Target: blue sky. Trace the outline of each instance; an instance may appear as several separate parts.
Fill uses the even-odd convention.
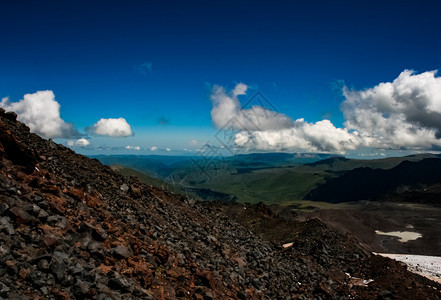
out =
[[[263,93],[280,112],[294,120],[301,118],[311,123],[327,119],[337,128],[362,131],[359,119],[350,129],[345,123],[348,119],[341,110],[341,104],[348,97],[342,94],[342,86],[358,91],[378,86],[381,82],[392,82],[406,69],[417,71],[412,76],[440,68],[441,34],[440,3],[436,1],[44,1],[1,1],[0,37],[2,42],[0,49],[0,98],[9,97],[9,102],[18,102],[27,94],[50,90],[59,104],[61,117],[65,122],[72,122],[81,136],[56,140],[65,144],[80,137],[85,138],[91,143],[86,147],[75,147],[78,151],[88,153],[97,152],[96,146],[113,147],[138,146],[142,149],[169,148],[173,150],[196,149],[208,141],[216,143],[214,136],[221,124],[213,122],[211,113],[213,85],[223,86],[227,95],[239,82],[248,86],[246,95],[236,95],[243,104],[257,90]],[[104,118],[124,118],[135,134],[125,137],[96,136],[85,130]],[[382,145],[364,142],[355,150],[373,153],[387,149],[410,149],[421,151],[438,149],[437,126],[423,127],[434,130],[434,138],[425,144],[395,142]],[[278,148],[255,146],[248,151],[297,151],[294,143]],[[344,148],[303,147],[299,150],[339,152]],[[441,95],[436,94],[427,101],[441,102]]]

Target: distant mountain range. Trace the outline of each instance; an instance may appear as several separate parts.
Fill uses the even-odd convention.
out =
[[[131,155],[107,156],[94,156],[102,162],[109,165],[125,166],[124,174],[136,176],[143,174],[144,182],[171,190],[189,193],[206,200],[223,200],[254,203],[263,202],[269,204],[275,203],[286,204],[303,199],[335,203],[361,200],[380,196],[385,193],[397,191],[400,187],[405,190],[409,185],[414,189],[419,181],[424,184],[429,184],[430,180],[437,181],[437,174],[429,175],[426,179],[410,178],[402,181],[396,177],[409,172],[417,176],[422,170],[404,170],[409,169],[408,162],[417,162],[427,159],[439,159],[439,155],[431,154],[420,154],[401,157],[394,157],[370,160],[350,159],[340,156],[325,154],[297,153],[251,153],[227,157],[222,160],[213,160],[207,165],[207,169],[202,170],[197,167],[208,161],[200,156],[135,156]]]
[[[216,157],[206,157],[202,155],[186,156],[147,155],[103,155],[89,156],[98,160],[107,165],[123,165],[157,177],[166,177],[178,170],[189,169],[193,168],[198,162],[213,161],[222,161],[222,167],[225,168],[237,170],[242,173],[260,169],[289,166],[295,166],[318,161],[339,156],[329,154],[311,153],[252,153],[248,154],[240,154],[233,156],[228,156],[220,158]]]

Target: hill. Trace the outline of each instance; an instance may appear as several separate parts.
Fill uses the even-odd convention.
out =
[[[26,126],[16,121],[16,114],[0,111],[0,297],[13,299],[232,299],[324,298],[357,297],[370,300],[382,297],[407,298],[409,286],[416,298],[439,298],[440,285],[409,272],[399,263],[367,253],[352,237],[330,229],[318,220],[304,222],[286,221],[274,215],[263,206],[243,206],[238,204],[204,203],[144,184],[135,178],[124,177],[98,161],[76,154],[72,150],[31,133]],[[272,239],[265,232],[272,229],[265,224],[291,229]],[[291,240],[295,246],[283,247],[280,242]],[[367,279],[374,280],[368,284],[362,284]]]
[[[310,200],[337,203],[372,199],[401,190],[417,188],[423,185],[431,185],[441,182],[441,159],[437,158],[427,158],[416,162],[404,161],[394,168],[383,170],[384,169],[357,168],[347,172],[341,176],[333,179],[311,191],[305,198]]]

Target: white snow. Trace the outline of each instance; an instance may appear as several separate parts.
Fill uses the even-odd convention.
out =
[[[398,254],[374,253],[375,254],[387,257],[405,263],[408,267],[409,271],[413,272],[426,277],[434,281],[441,283],[441,257],[437,256],[414,255]]]
[[[374,232],[379,235],[381,235],[394,236],[399,238],[399,241],[404,243],[408,241],[415,240],[423,236],[419,233],[418,232],[404,231],[398,231],[384,232],[377,230]]]

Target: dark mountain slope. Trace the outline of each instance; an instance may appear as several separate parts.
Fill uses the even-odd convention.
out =
[[[401,163],[405,161],[420,161],[427,158],[440,158],[436,154],[425,153],[421,154],[418,154],[400,157],[392,157],[377,159],[349,159],[342,157],[335,157],[326,159],[304,165],[318,170],[340,172],[344,172],[358,168],[385,169],[389,169],[393,168],[397,166]]]
[[[418,298],[438,298],[441,286],[408,272],[398,264],[385,259],[389,273],[400,279],[391,287],[375,276],[375,284],[364,287],[355,286],[345,272],[362,275],[361,270],[373,270],[379,265],[371,266],[371,256],[349,237],[329,229],[317,220],[299,224],[295,241],[301,246],[284,249],[275,241],[264,240],[229,217],[223,207],[202,203],[140,183],[136,178],[125,178],[97,161],[76,154],[71,150],[30,133],[28,128],[15,120],[15,115],[0,111],[0,297],[15,299],[134,299],[250,299],[321,298],[358,297],[376,299],[378,295],[385,295],[384,289],[392,289],[388,293],[399,298],[406,298],[406,287],[412,287],[412,295]],[[347,259],[341,260],[329,257],[335,264],[325,267],[320,264],[331,252]],[[270,219],[270,224],[282,224],[277,219]],[[253,213],[250,217],[262,219],[259,214]]]
[[[398,188],[418,187],[418,185],[429,185],[441,182],[441,159],[437,158],[429,158],[416,162],[404,161],[394,168],[385,170],[381,169],[359,168],[349,171],[341,176],[331,180],[315,189],[308,194],[305,199],[335,203],[355,201],[371,199],[387,194],[395,192]]]
[[[347,162],[351,160],[343,157],[333,157],[331,158],[326,159],[311,163],[305,164],[305,165],[313,167],[321,166],[332,167],[337,163],[342,162]]]

